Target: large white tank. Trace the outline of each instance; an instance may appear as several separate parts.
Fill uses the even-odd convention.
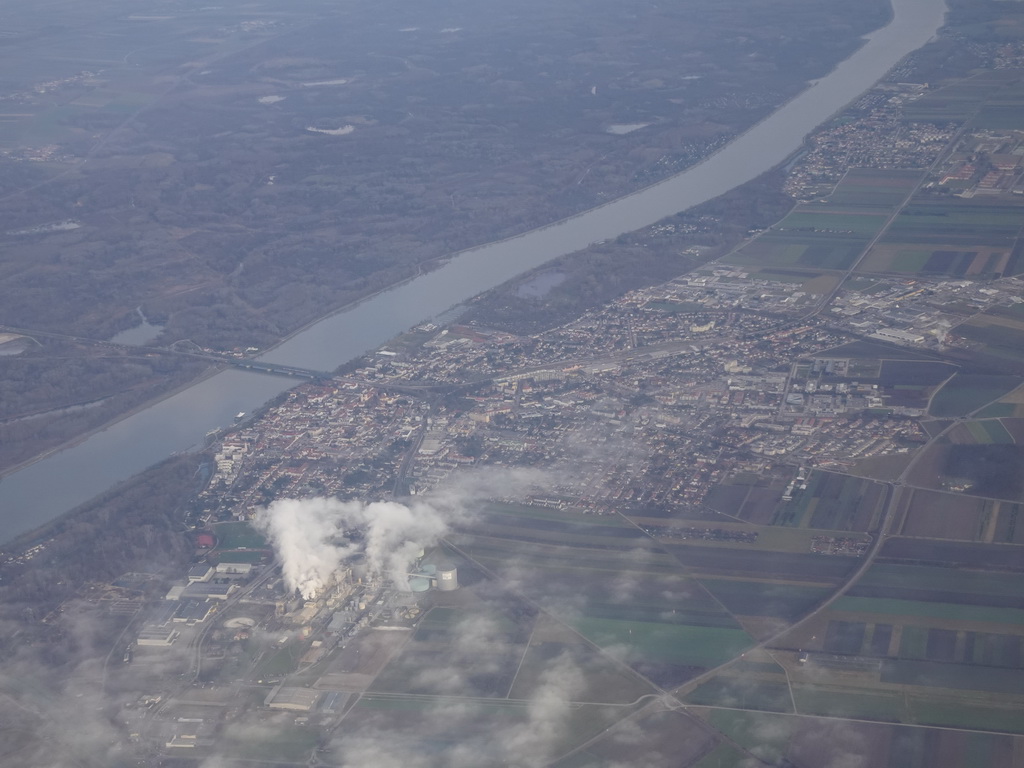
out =
[[[439,591],[453,591],[458,588],[457,571],[455,567],[438,568],[437,577],[437,583]]]
[[[361,583],[367,579],[368,575],[368,566],[365,554],[359,553],[346,560],[346,564],[350,567],[352,579],[358,583]]]

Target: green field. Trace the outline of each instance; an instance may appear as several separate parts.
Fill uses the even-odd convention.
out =
[[[910,703],[914,722],[930,725],[1012,733],[1024,733],[1024,710],[1018,706],[997,707],[980,705],[973,702],[964,702],[960,700],[942,701],[930,698],[911,698]]]
[[[482,506],[482,512],[514,518],[520,518],[556,521],[589,526],[633,527],[619,515],[586,515],[575,512],[565,512],[542,506],[491,501]]]
[[[687,703],[700,705],[733,707],[745,709],[774,712],[793,712],[788,683],[784,680],[776,682],[757,680],[750,680],[721,675],[702,684],[684,698]]]
[[[625,648],[630,659],[687,666],[712,667],[724,663],[755,643],[742,629],[686,626],[582,617],[572,621],[572,626],[597,645],[604,647],[614,646]]]
[[[1014,103],[993,103],[984,105],[971,123],[972,127],[980,129],[1017,130],[1024,122],[1024,102],[1018,101]]]
[[[260,551],[223,551],[218,554],[217,559],[219,563],[247,563],[256,564],[261,562],[267,553]]]
[[[938,417],[963,416],[1001,397],[1019,386],[1022,380],[1018,377],[1012,376],[965,374],[958,373],[934,395],[929,411],[931,415]]]
[[[899,657],[903,659],[916,660],[922,660],[926,658],[927,654],[927,648],[928,632],[927,628],[915,626],[904,626],[902,631],[898,653]]]
[[[730,257],[735,263],[754,266],[836,270],[848,269],[887,220],[890,213],[906,196],[917,182],[920,173],[911,171],[855,169],[846,174],[827,201],[800,205],[782,220]]]
[[[702,584],[734,614],[749,616],[769,616],[789,620],[793,620],[806,614],[833,592],[830,588],[743,580],[709,579],[701,579]]]
[[[1024,609],[1016,608],[1004,608],[936,602],[923,602],[907,600],[883,598],[871,598],[844,596],[834,603],[832,607],[837,612],[919,617],[970,622],[995,623],[1015,625],[1024,624]]]
[[[801,206],[773,227],[772,233],[808,233],[849,237],[865,238],[876,232],[884,222],[885,218],[882,214],[844,213],[833,212],[833,206],[827,206],[821,211],[809,206]]]
[[[966,427],[977,444],[1014,444],[1014,439],[1007,431],[1000,421],[992,419],[981,421],[973,421],[966,424]]]
[[[655,690],[637,675],[580,640],[573,643],[548,641],[531,643],[521,662],[509,694],[511,699],[528,699],[535,696],[553,665],[561,663],[570,664],[581,671],[585,679],[585,687],[575,694],[575,700],[597,703],[622,704],[633,702]]]
[[[722,743],[698,762],[694,764],[689,768],[731,768],[741,766],[749,761],[748,756],[730,744]],[[559,763],[555,768],[570,768],[570,766]],[[589,768],[593,768],[593,763],[580,763],[581,768],[585,764]]]
[[[706,718],[710,724],[741,746],[751,750],[772,765],[778,765],[787,752],[792,736],[800,726],[800,721],[796,718],[768,713],[746,712],[733,710],[715,709],[707,712]]]
[[[972,603],[976,596],[998,596],[1024,600],[1024,575],[933,566],[892,563],[875,563],[857,583],[851,594],[856,594],[856,590],[873,587],[899,592],[907,590],[919,593],[928,593],[946,596],[946,602],[952,602],[951,595],[962,596],[965,603]]]
[[[1002,204],[986,201],[941,200],[937,201],[916,201],[904,208],[883,237],[883,242],[891,243],[993,245],[1003,245],[1012,246],[1024,221],[1024,208],[1017,205]]]
[[[624,570],[636,573],[659,574],[671,574],[680,572],[680,562],[669,555],[653,552],[637,559],[634,552],[625,553],[575,547],[562,547],[516,541],[495,537],[466,534],[458,534],[449,538],[472,557],[489,568],[501,569],[508,566],[514,561],[517,566],[541,569],[557,574],[580,573],[616,573]]]
[[[994,97],[1007,87],[1007,73],[996,71],[984,71],[979,74],[962,80],[956,80],[949,84],[924,94],[921,98],[908,102],[903,109],[903,119],[910,121],[933,122],[961,122],[972,116],[987,99]]]
[[[529,702],[473,699],[442,696],[409,696],[382,694],[365,694],[345,720],[345,727],[339,730],[336,743],[342,755],[349,746],[348,738],[361,745],[360,755],[365,755],[365,734],[372,734],[374,742],[372,757],[368,762],[363,756],[358,762],[344,761],[344,765],[378,765],[388,753],[386,740],[415,738],[418,743],[430,745],[432,750],[430,765],[440,765],[434,758],[455,745],[472,745],[479,749],[487,749],[490,735],[494,729],[508,729],[526,739],[531,739],[531,711]],[[602,732],[632,711],[631,707],[590,704],[571,704],[560,710],[561,727],[557,729],[550,747],[552,756],[561,754]],[[409,759],[401,748],[398,753]]]
[[[1024,361],[1024,324],[1019,320],[1011,320],[991,314],[983,314],[971,318],[954,329],[954,333],[978,344],[984,345],[984,352],[996,357],[1017,362]]]
[[[257,549],[266,547],[267,543],[264,537],[254,530],[248,522],[232,522],[216,524],[212,527],[218,540],[218,549]]]
[[[903,695],[899,693],[850,689],[845,687],[804,684],[793,684],[793,696],[800,714],[850,718],[860,718],[890,722],[906,722],[909,714],[906,707]]]
[[[918,171],[859,168],[852,168],[844,177],[833,193],[827,198],[830,204],[847,208],[859,206],[870,209],[893,208],[900,204],[921,178],[922,174]]]
[[[223,749],[231,758],[257,760],[261,762],[304,763],[308,761],[311,753],[320,741],[319,729],[296,726],[271,726],[248,729],[245,738],[232,738],[230,728],[226,733]]]
[[[1000,418],[1010,418],[1018,416],[1020,409],[1019,404],[1007,402],[997,402],[991,404],[980,411],[976,416],[981,419]]]
[[[905,207],[859,266],[862,272],[892,272],[903,274],[947,275],[951,277],[997,277],[1017,274],[1024,266],[1018,235],[1024,222],[1024,207],[988,199],[963,200],[958,198],[930,199],[917,199]]]
[[[771,524],[777,525],[840,531],[865,531],[870,529],[883,497],[882,486],[867,479],[814,470],[806,481],[806,489],[795,490],[791,501],[780,501]]]
[[[990,693],[1015,695],[1024,692],[1024,671],[1020,670],[918,660],[901,660],[886,660],[882,665],[881,682],[903,685],[911,685]]]

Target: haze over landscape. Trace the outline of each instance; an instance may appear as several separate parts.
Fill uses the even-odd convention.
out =
[[[1024,315],[1024,8],[996,0],[580,2],[245,2],[52,2],[9,8],[0,42],[0,241],[0,764],[5,766],[337,766],[610,768],[1020,766],[1024,745]]]

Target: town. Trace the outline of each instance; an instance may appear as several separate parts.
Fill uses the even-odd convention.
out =
[[[111,584],[89,585],[88,603],[128,620],[102,667],[102,689],[124,693],[116,718],[135,754],[150,760],[199,759],[225,750],[238,760],[317,765],[350,734],[341,724],[360,705],[375,711],[454,700],[529,708],[556,659],[612,657],[599,676],[606,689],[572,706],[636,707],[637,712],[673,696],[717,710],[742,710],[729,689],[746,667],[763,687],[785,690],[784,703],[749,709],[799,713],[795,691],[810,690],[835,668],[853,685],[899,698],[900,716],[864,718],[922,724],[910,713],[913,697],[880,658],[904,653],[902,639],[955,630],[888,623],[854,607],[825,622],[814,617],[837,599],[867,601],[877,593],[844,596],[848,584],[877,568],[917,568],[926,558],[873,562],[888,537],[940,525],[900,493],[928,493],[928,512],[981,486],[969,468],[959,475],[936,462],[943,485],[912,484],[916,459],[937,444],[1014,443],[1017,426],[988,423],[1022,416],[1019,398],[1000,400],[1020,384],[1014,347],[1024,332],[1024,289],[1016,263],[1024,132],[907,115],[928,110],[927,84],[884,82],[815,134],[788,169],[784,188],[798,207],[719,258],[661,284],[638,288],[557,327],[529,335],[465,320],[425,321],[333,375],[303,383],[263,410],[209,436],[199,464],[204,481],[186,510],[191,562],[167,584],[166,574],[128,572]],[[380,565],[371,524],[351,522],[337,511],[388,503],[407,510],[439,508],[466,477],[491,483],[448,517],[396,567]],[[333,516],[319,542],[332,552],[314,589],[298,588],[284,546],[268,517],[282,500],[323,505]],[[1017,505],[981,489],[978,522],[963,526],[966,541],[1015,543]],[[987,366],[981,394],[935,409],[948,385],[979,360]],[[966,633],[997,637],[998,618],[957,630],[942,661],[968,663]],[[537,591],[533,567],[587,596],[584,604]],[[481,673],[459,646],[470,633],[485,657],[510,656]],[[638,233],[646,244],[680,233],[665,222]],[[680,629],[721,633],[694,650]],[[819,621],[794,639],[783,631],[800,616]],[[680,631],[663,645],[632,637],[636,633]],[[49,545],[44,540],[7,561],[26,563]],[[956,237],[935,224],[958,216]],[[928,637],[914,664],[941,644]],[[612,726],[594,718],[588,740]],[[804,713],[834,716],[801,701]],[[276,734],[273,742],[250,737],[260,730]],[[701,700],[711,682],[726,688]],[[699,237],[710,220],[684,231]],[[558,284],[557,266],[540,272]],[[642,655],[665,653],[660,666]]]

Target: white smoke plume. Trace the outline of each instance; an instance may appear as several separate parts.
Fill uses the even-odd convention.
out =
[[[306,599],[312,599],[326,586],[345,558],[357,552],[360,548],[341,535],[347,529],[360,529],[364,534],[367,569],[375,575],[408,573],[420,550],[435,545],[448,531],[452,523],[470,516],[470,503],[491,496],[505,495],[537,480],[537,473],[518,471],[472,473],[434,495],[405,504],[392,501],[364,502],[356,500],[344,501],[332,498],[282,499],[256,510],[253,523],[272,543],[282,567],[285,583],[290,591],[296,590]],[[398,578],[396,583],[405,584],[404,579]]]

